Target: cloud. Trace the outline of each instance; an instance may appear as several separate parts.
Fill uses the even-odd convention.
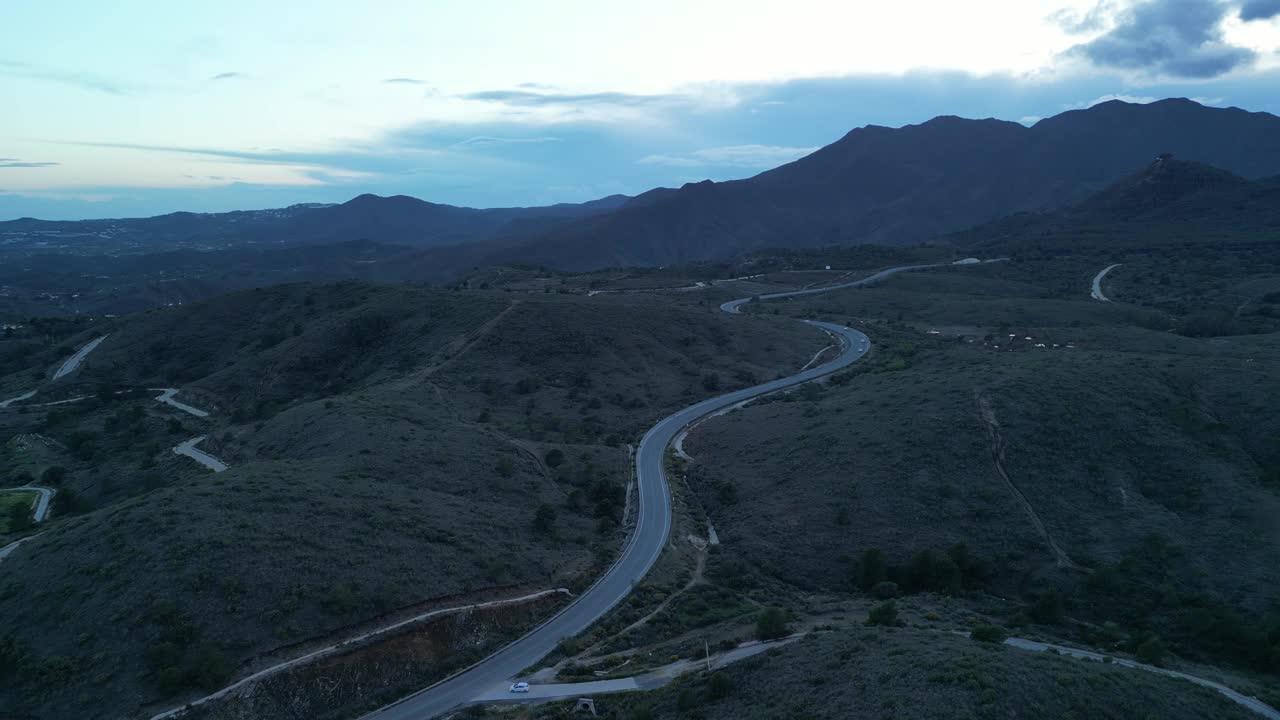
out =
[[[463,95],[463,99],[484,102],[496,102],[514,106],[533,107],[605,105],[627,107],[637,107],[669,104],[688,100],[688,96],[673,94],[643,95],[618,92],[605,92],[574,94],[564,93],[534,92],[523,90],[491,90],[470,93]]]
[[[1018,121],[1019,123],[1030,126],[1033,125],[1043,119],[1041,116],[1033,115],[1022,116]]]
[[[509,137],[475,136],[453,143],[452,147],[481,147],[497,145],[524,144],[532,144],[554,142],[560,141],[555,137]]]
[[[1239,18],[1243,21],[1247,22],[1259,20],[1268,20],[1274,17],[1280,16],[1280,0],[1246,0],[1241,7],[1239,13]]]
[[[1093,107],[1106,102],[1117,101],[1133,104],[1148,104],[1156,101],[1160,98],[1149,96],[1138,96],[1123,94],[1105,94],[1088,101],[1077,102],[1064,105],[1065,109],[1084,109]]]
[[[641,158],[638,163],[644,165],[659,165],[673,167],[702,167],[706,166],[744,168],[771,168],[797,159],[816,151],[817,147],[789,147],[752,144],[698,150],[688,154],[652,154]]]
[[[426,85],[424,81],[415,78],[407,77],[396,77],[394,78],[389,78],[382,81],[386,84],[422,85]]]
[[[209,79],[213,81],[217,81],[235,79],[243,78],[244,74],[240,72],[225,72],[214,75]]]
[[[76,71],[71,71],[35,66],[25,63],[0,60],[0,74],[35,80],[41,80],[114,95],[124,95],[128,92],[124,87],[104,77],[91,73]]]
[[[1052,13],[1048,17],[1049,21],[1061,26],[1067,33],[1075,35],[1099,31],[1104,28],[1109,15],[1114,12],[1114,3],[1108,0],[1102,0],[1086,11],[1069,8],[1063,8]]]
[[[1073,46],[1066,54],[1084,58],[1097,67],[1143,72],[1158,76],[1202,79],[1216,77],[1252,63],[1257,55],[1252,49],[1227,44],[1223,38],[1222,23],[1233,7],[1218,0],[1144,0],[1118,13],[1101,5],[1094,9],[1109,17],[1111,26],[1105,33],[1087,42]]]
[[[39,162],[23,161],[13,158],[0,158],[0,168],[39,168],[59,166],[59,162]]]

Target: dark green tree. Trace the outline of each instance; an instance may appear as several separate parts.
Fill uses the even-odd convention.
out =
[[[555,508],[548,504],[544,503],[538,507],[535,513],[533,524],[534,528],[539,532],[549,535],[555,534],[557,515]]]
[[[788,625],[786,612],[780,608],[774,607],[768,607],[761,612],[757,619],[755,630],[756,637],[761,640],[771,640],[781,638],[790,634],[790,629]]]
[[[877,584],[886,580],[888,571],[887,561],[882,551],[876,548],[869,548],[863,552],[858,567],[859,578],[857,583],[865,591],[871,591]]]

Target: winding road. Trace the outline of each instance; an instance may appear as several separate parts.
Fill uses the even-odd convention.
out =
[[[621,601],[651,568],[666,545],[671,527],[671,498],[663,467],[666,449],[684,428],[707,416],[752,399],[815,380],[844,369],[862,357],[870,349],[870,338],[856,330],[833,323],[803,320],[808,324],[825,331],[839,343],[839,355],[829,362],[786,377],[705,400],[666,417],[651,428],[642,438],[635,456],[635,470],[639,488],[639,510],[636,527],[618,559],[590,588],[536,629],[469,668],[393,704],[363,716],[363,720],[420,720],[433,717],[492,693],[495,686],[514,677],[553,651],[561,639],[580,634]],[[948,263],[890,268],[857,281],[832,286],[739,299],[722,304],[720,310],[737,315],[743,306],[754,299],[767,300],[816,294],[869,284],[904,271],[952,265]]]

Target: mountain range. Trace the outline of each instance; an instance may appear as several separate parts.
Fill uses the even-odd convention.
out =
[[[1029,127],[1014,122],[946,116],[899,128],[863,126],[808,156],[744,180],[690,183],[678,189],[658,188],[634,197],[616,195],[585,203],[531,208],[475,209],[436,204],[408,197],[363,195],[337,206],[295,206],[281,210],[202,215],[179,213],[148,219],[49,223],[28,218],[0,224],[0,248],[30,246],[60,252],[116,245],[113,251],[146,252],[175,246],[214,250],[245,244],[328,244],[364,240],[415,248],[403,266],[416,269],[420,279],[435,282],[474,265],[524,263],[575,271],[615,266],[651,266],[721,260],[764,248],[800,248],[871,243],[904,245],[927,241],[1020,212],[1051,210],[1080,202],[1164,153],[1215,167],[1246,179],[1280,175],[1280,117],[1238,109],[1208,107],[1187,99],[1171,99],[1145,104],[1112,101],[1046,118]]]

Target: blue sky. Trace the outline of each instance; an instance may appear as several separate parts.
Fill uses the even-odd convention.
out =
[[[6,5],[0,25],[0,127],[0,219],[28,216],[69,219],[273,207],[299,202],[340,202],[360,193],[405,194],[461,205],[498,206],[570,202],[699,180],[741,178],[794,159],[864,124],[903,125],[946,114],[1027,122],[1113,97],[1137,101],[1174,96],[1280,114],[1280,0],[1013,0],[889,3],[662,0],[625,4],[562,0],[444,1],[179,3],[133,0],[111,3],[44,0]]]

